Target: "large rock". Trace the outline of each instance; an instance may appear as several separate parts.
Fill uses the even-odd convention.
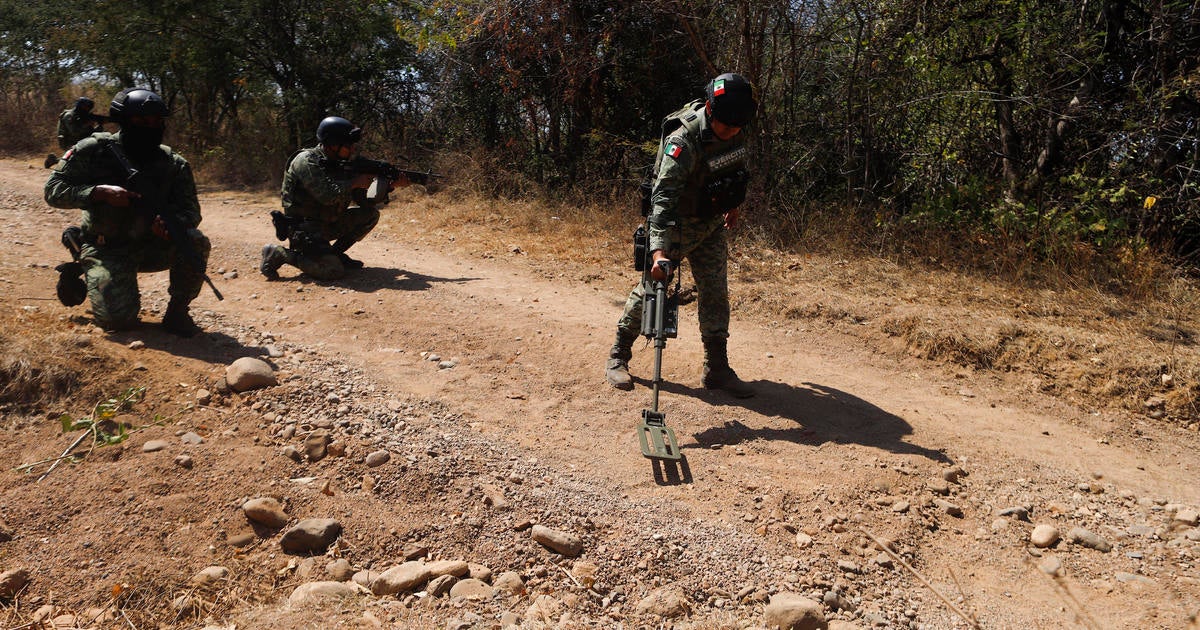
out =
[[[764,623],[770,630],[827,630],[828,626],[820,604],[799,594],[784,592],[772,596],[764,611]]]
[[[277,380],[273,368],[263,360],[251,357],[243,357],[236,360],[226,368],[225,379],[227,384],[232,391],[240,392],[277,385]]]
[[[342,525],[334,519],[314,519],[305,519],[284,533],[280,541],[280,545],[285,552],[303,554],[319,554],[324,553],[328,546],[333,543],[342,532]]]
[[[248,500],[242,505],[242,509],[248,520],[273,529],[279,529],[286,525],[290,520],[279,501],[270,497],[263,497]]]

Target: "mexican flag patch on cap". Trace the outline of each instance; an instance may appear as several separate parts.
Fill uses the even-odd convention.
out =
[[[681,155],[682,151],[682,147],[680,145],[673,143],[668,143],[665,148],[665,154],[673,158],[677,158]]]
[[[725,90],[725,79],[719,79],[715,80],[713,88],[713,95],[718,96],[723,95]]]

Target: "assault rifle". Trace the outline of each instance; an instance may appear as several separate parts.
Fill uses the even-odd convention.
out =
[[[194,247],[187,233],[187,228],[180,222],[179,218],[170,213],[160,212],[159,204],[154,201],[141,197],[130,199],[134,208],[142,212],[152,227],[156,219],[161,218],[169,240],[175,247],[183,262],[194,271],[199,272],[218,300],[223,300],[223,296],[206,272],[204,259]],[[137,190],[140,172],[131,164],[122,150],[115,142],[107,143],[107,148],[126,174],[125,184],[128,190]]]
[[[357,156],[349,160],[341,161],[327,161],[328,165],[348,177],[364,174],[374,175],[377,179],[362,195],[356,194],[355,201],[361,205],[385,205],[388,201],[388,194],[391,183],[405,178],[409,181],[429,188],[436,184],[436,180],[445,176],[431,171],[421,171],[401,169],[390,163]]]

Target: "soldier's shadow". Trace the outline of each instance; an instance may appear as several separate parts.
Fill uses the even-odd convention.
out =
[[[779,440],[816,445],[827,442],[860,444],[899,454],[918,455],[941,463],[953,463],[944,452],[908,442],[904,438],[912,434],[912,426],[905,420],[849,393],[819,384],[805,383],[799,386],[764,380],[751,382],[756,394],[754,398],[736,399],[726,394],[674,383],[663,383],[661,391],[690,396],[716,406],[739,407],[764,416],[785,418],[798,426],[783,428],[752,428],[737,420],[726,421],[722,426],[707,429],[695,434],[697,445],[685,445],[680,448],[709,448],[716,444],[733,445],[757,439]]]
[[[182,338],[167,332],[157,323],[144,322],[132,330],[105,333],[110,341],[124,345],[128,345],[135,341],[141,341],[146,347],[174,355],[191,358],[215,364],[226,364],[243,357],[255,357],[267,360],[268,350],[263,347],[243,344],[235,338],[223,332],[212,329],[213,324],[201,321],[201,326],[205,331],[191,338]]]
[[[479,279],[472,277],[446,278],[421,274],[393,267],[377,267],[367,266],[362,269],[350,271],[346,276],[338,280],[327,281],[314,279],[304,274],[291,277],[281,277],[280,281],[291,281],[322,286],[334,286],[364,293],[371,293],[382,290],[392,290],[409,292],[426,290],[439,283],[464,283]]]

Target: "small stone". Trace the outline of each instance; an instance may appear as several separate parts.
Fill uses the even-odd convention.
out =
[[[245,547],[253,543],[256,537],[251,531],[233,535],[228,537],[227,542],[229,545],[237,548]]]
[[[459,579],[452,575],[441,575],[430,580],[425,589],[427,594],[432,597],[440,597],[449,593],[451,589]]]
[[[941,510],[945,513],[954,517],[962,518],[964,514],[960,506],[954,503],[940,499],[934,499],[933,503]]]
[[[139,340],[135,340],[130,342],[127,347],[132,350],[140,350],[145,348],[145,344],[144,341]]]
[[[272,529],[279,529],[288,523],[290,519],[279,502],[270,496],[248,500],[242,506],[243,512],[250,521],[260,524]]]
[[[1025,507],[1019,506],[1013,506],[1015,507],[1004,508],[998,512],[998,516],[1006,516],[1015,518],[1024,521],[1029,521],[1029,512]]]
[[[296,605],[322,599],[334,598],[339,599],[353,596],[366,591],[360,586],[350,582],[321,581],[301,584],[290,595],[288,599],[289,604]]]
[[[526,591],[526,587],[522,578],[515,572],[510,571],[499,574],[493,581],[493,585],[496,590],[514,595],[523,595]]]
[[[340,558],[326,565],[326,573],[333,581],[344,582],[349,580],[354,576],[354,571],[348,560],[344,558]]]
[[[451,588],[449,593],[452,598],[460,598],[471,600],[486,600],[491,598],[494,592],[493,587],[479,580],[469,578],[465,578],[457,581]]]
[[[166,440],[149,440],[143,444],[142,451],[146,453],[158,452],[168,448],[169,444]]]
[[[1200,513],[1196,509],[1188,508],[1184,508],[1177,511],[1173,518],[1174,522],[1182,523],[1194,527],[1200,524]]]
[[[1046,524],[1038,524],[1032,531],[1030,537],[1030,541],[1036,548],[1047,548],[1057,543],[1060,539],[1060,534],[1057,528],[1052,525]]]
[[[690,613],[691,607],[686,596],[682,590],[674,586],[666,586],[655,590],[649,594],[638,603],[636,609],[639,614],[648,614],[667,619],[683,617]]]
[[[577,556],[582,552],[583,546],[581,539],[573,535],[539,525],[534,525],[531,529],[530,537],[537,542],[564,556],[571,557]]]
[[[185,444],[192,445],[197,445],[204,442],[204,438],[196,433],[189,431],[180,436],[181,441]]]
[[[328,453],[328,446],[330,442],[330,437],[327,430],[317,430],[308,436],[305,441],[304,448],[305,454],[310,462],[321,461]]]
[[[385,450],[378,450],[367,455],[365,462],[368,467],[372,468],[380,466],[390,461],[391,456],[389,451]]]
[[[317,554],[324,553],[328,547],[342,533],[342,525],[333,519],[310,518],[302,520],[284,533],[280,541],[280,546],[285,552],[303,554]]]
[[[903,500],[898,500],[891,505],[892,512],[900,514],[908,512],[911,507],[910,502]]]
[[[940,478],[936,478],[929,481],[927,484],[928,489],[935,494],[942,495],[948,495],[950,491],[950,486],[948,482]]]
[[[194,460],[190,455],[182,454],[174,457],[174,463],[175,465],[188,470],[192,469],[194,465]]]
[[[419,561],[409,561],[397,566],[389,568],[378,576],[371,584],[371,590],[376,595],[393,595],[404,592],[411,592],[428,581],[431,577],[423,562]]]
[[[1099,551],[1107,553],[1112,550],[1112,545],[1107,541],[1098,535],[1082,527],[1075,527],[1069,530],[1067,537],[1070,541],[1076,544]]]
[[[10,600],[23,591],[30,581],[30,574],[28,569],[22,568],[17,568],[0,573],[0,600]]]
[[[805,549],[812,547],[814,542],[811,536],[802,531],[798,531],[795,536],[795,541],[798,548]]]

